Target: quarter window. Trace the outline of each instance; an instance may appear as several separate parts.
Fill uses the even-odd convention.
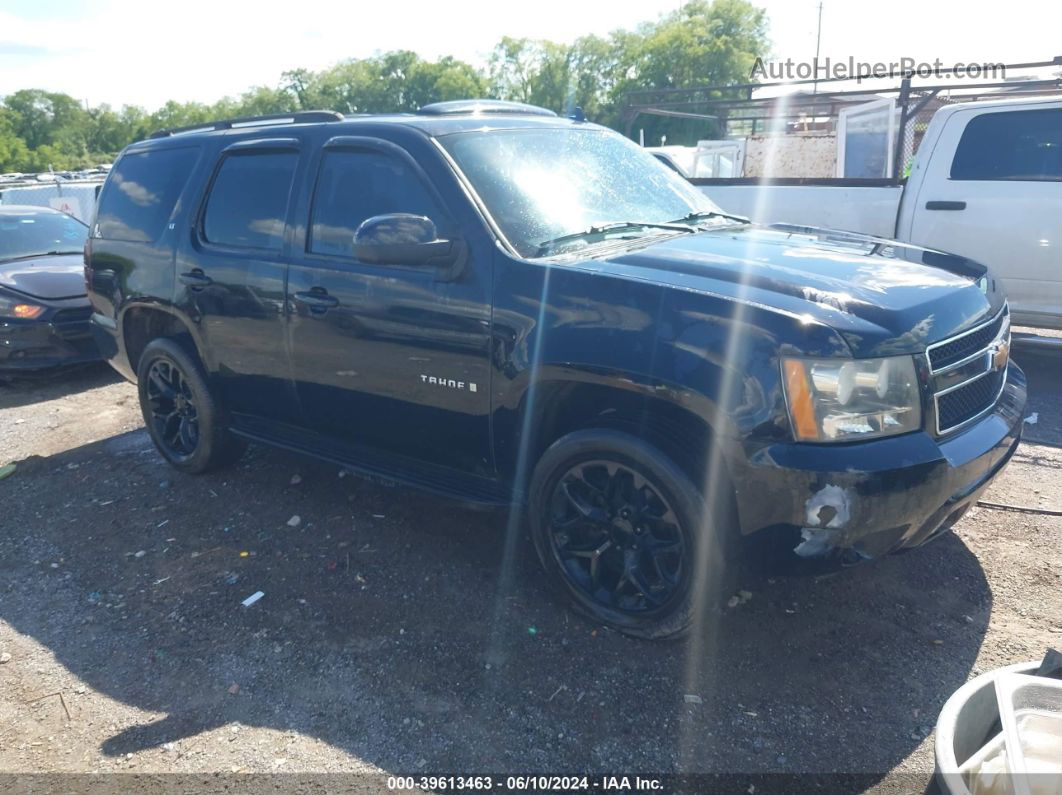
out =
[[[101,194],[97,218],[99,236],[108,239],[142,242],[153,242],[160,237],[191,172],[198,154],[197,147],[159,149],[125,154],[118,162],[109,177]]]
[[[422,181],[405,162],[393,156],[369,150],[353,151],[334,150],[325,153],[314,198],[310,250],[315,253],[351,257],[354,235],[360,223],[373,216],[392,213],[407,213],[426,216],[438,224],[443,222],[437,204]]]
[[[1062,181],[1062,109],[1041,110],[986,113],[975,117],[967,125],[960,140],[952,165],[950,175],[953,180]]]
[[[207,203],[203,226],[204,236],[209,242],[227,246],[276,250],[281,248],[291,184],[298,157],[296,152],[249,152],[229,155],[225,157],[214,181]]]

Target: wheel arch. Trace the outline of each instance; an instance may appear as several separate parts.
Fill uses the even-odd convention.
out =
[[[129,367],[134,376],[137,372],[140,358],[145,348],[153,339],[162,338],[174,339],[191,354],[197,357],[201,363],[205,363],[198,333],[194,324],[174,309],[164,305],[142,302],[134,302],[124,306],[119,319],[120,333]]]
[[[720,437],[727,433],[726,420],[719,418],[716,404],[702,395],[658,381],[621,373],[563,368],[539,368],[540,376],[523,388],[520,402],[512,412],[514,427],[499,440],[499,463],[521,488],[527,484],[536,463],[548,447],[560,438],[576,430],[602,428],[623,431],[649,442],[671,458],[698,487],[704,487],[713,458],[728,479],[726,460],[717,446]]]

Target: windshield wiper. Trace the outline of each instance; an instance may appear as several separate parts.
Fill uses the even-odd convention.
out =
[[[742,223],[750,223],[750,218],[730,214],[718,211],[703,211],[699,212],[692,212],[681,218],[669,223],[694,223],[701,220],[707,220],[713,218],[723,218]]]
[[[80,249],[76,250],[54,250],[43,252],[21,255],[13,257],[0,257],[0,262],[12,262],[46,256],[80,254],[84,252]]]
[[[669,222],[665,223],[632,221],[619,221],[594,225],[584,230],[556,237],[539,244],[536,255],[540,257],[551,253],[558,245],[579,240],[597,235],[603,235],[613,231],[624,229],[654,228],[687,233],[695,233],[696,229],[678,222]]]

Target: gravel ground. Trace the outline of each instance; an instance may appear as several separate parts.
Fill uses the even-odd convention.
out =
[[[752,599],[714,615],[705,632],[686,642],[654,644],[630,640],[574,616],[546,590],[524,531],[507,546],[507,512],[479,511],[407,490],[382,487],[290,453],[254,446],[236,469],[203,477],[182,476],[162,463],[141,426],[134,388],[102,368],[0,388],[0,463],[18,462],[0,491],[0,772],[60,771],[212,774],[238,772],[570,773],[765,772],[861,773],[880,791],[922,791],[933,768],[932,730],[940,706],[957,687],[981,671],[1042,656],[1046,647],[1062,645],[1062,517],[982,508],[968,514],[953,533],[919,550],[828,577],[749,581]],[[1035,508],[1062,509],[1062,376],[1058,357],[1018,352],[1032,383],[1029,411],[1038,414],[1013,462],[983,499]],[[247,608],[240,602],[260,590],[265,596]]]

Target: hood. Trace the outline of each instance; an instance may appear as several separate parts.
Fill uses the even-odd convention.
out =
[[[870,236],[804,227],[743,225],[727,226],[694,235],[677,236],[638,250],[607,257],[602,263],[610,271],[687,290],[703,291],[775,309],[826,324],[842,335],[856,357],[922,352],[928,344],[944,339],[988,319],[1001,307],[1005,297],[983,266],[963,257]]]
[[[65,254],[29,258],[5,263],[0,261],[0,286],[9,288],[30,297],[46,300],[66,299],[86,296],[84,277],[84,260],[81,254]]]

